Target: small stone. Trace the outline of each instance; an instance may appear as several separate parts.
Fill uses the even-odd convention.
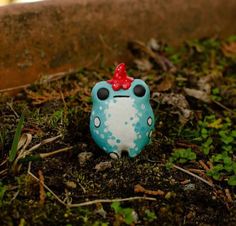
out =
[[[77,185],[75,182],[71,181],[66,181],[66,183],[65,183],[68,188],[70,188],[74,189],[78,186]]]
[[[95,166],[96,172],[103,171],[112,167],[112,162],[110,161],[104,161],[106,162],[101,162],[99,163]]]
[[[167,192],[165,196],[165,200],[166,198],[167,200],[171,198],[176,196],[176,193],[172,192]]]
[[[91,152],[82,152],[78,154],[78,157],[80,165],[83,166],[93,155],[93,153]]]
[[[137,212],[133,210],[131,214],[132,214],[133,222],[136,223],[138,222],[138,216]]]
[[[183,189],[185,190],[183,191],[191,191],[195,190],[195,184],[189,183],[190,184],[186,184]]]

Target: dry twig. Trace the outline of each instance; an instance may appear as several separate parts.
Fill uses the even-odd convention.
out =
[[[44,178],[43,174],[41,170],[38,171],[39,177],[39,185],[40,201],[40,205],[44,205],[46,196],[45,190],[43,184],[44,186]]]
[[[38,155],[42,158],[45,158],[50,157],[56,154],[68,151],[74,148],[72,147],[74,146],[70,146],[68,147],[67,147],[54,151],[47,153],[42,153]]]
[[[46,102],[54,100],[58,100],[62,99],[62,93],[64,98],[71,96],[75,96],[80,90],[81,92],[81,86],[79,86],[79,84],[74,82],[73,86],[69,91],[67,90],[61,91],[60,89],[59,91],[55,90],[46,90],[48,89],[43,90],[41,94],[34,92],[30,90],[26,90],[26,93],[29,98],[33,100],[33,102],[31,102],[35,105],[39,105]]]
[[[65,206],[69,208],[74,208],[78,207],[85,206],[93,205],[99,203],[105,203],[122,202],[128,201],[141,200],[156,201],[156,198],[146,197],[141,197],[137,196],[133,197],[112,199],[101,199],[84,202],[81,203],[69,204],[66,203],[57,195],[44,183],[43,182],[43,187],[48,191],[55,197],[58,202]],[[38,182],[40,181],[31,171],[31,161],[28,166],[28,175],[29,175],[33,178]]]
[[[232,196],[231,195],[229,189],[225,189],[225,191],[226,197],[228,202],[233,202]]]
[[[211,169],[202,161],[204,160],[199,160],[199,164],[201,165],[204,170],[205,168],[205,171],[207,171]]]
[[[166,193],[164,192],[163,191],[158,189],[159,190],[154,190],[156,191],[146,189],[139,184],[137,184],[136,186],[135,184],[134,191],[134,192],[138,193],[142,193],[150,195],[156,195],[154,196],[158,195],[162,196]]]
[[[214,186],[213,183],[210,182],[197,175],[193,173],[191,173],[191,172],[176,165],[173,165],[174,168],[179,170],[183,172],[196,178],[208,185],[212,187]]]
[[[6,176],[6,175],[8,171],[8,169],[3,169],[5,170],[0,171],[0,178]]]

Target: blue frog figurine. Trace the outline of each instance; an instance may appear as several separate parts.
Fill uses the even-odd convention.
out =
[[[149,101],[150,97],[150,92],[146,83],[139,79],[134,79],[128,76],[125,69],[125,64],[122,63],[117,66],[114,73],[113,79],[106,81],[101,81],[94,86],[92,90],[92,99],[93,103],[92,112],[90,118],[90,131],[93,138],[97,145],[106,152],[109,153],[112,158],[120,158],[122,151],[127,151],[130,158],[137,156],[150,141],[151,135],[154,128],[154,115]]]

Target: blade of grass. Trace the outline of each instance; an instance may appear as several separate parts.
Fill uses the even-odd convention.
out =
[[[6,186],[4,186],[0,181],[0,207],[2,207],[2,202],[4,195],[6,191]]]
[[[9,152],[9,161],[12,162],[13,162],[16,156],[17,150],[17,148],[21,134],[22,128],[23,128],[24,118],[23,114],[22,114],[18,123],[15,134],[14,135],[13,144],[12,142],[11,150]]]

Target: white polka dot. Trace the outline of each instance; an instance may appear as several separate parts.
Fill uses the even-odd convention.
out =
[[[142,111],[143,110],[145,109],[145,105],[143,103],[141,106]]]
[[[95,127],[99,128],[97,127],[99,127],[101,122],[100,121],[99,117],[95,117],[94,119],[94,123]]]
[[[99,110],[102,110],[103,109],[101,105],[99,108]]]
[[[99,131],[97,130],[94,131],[96,132],[94,133],[99,134]]]
[[[105,138],[104,134],[100,134],[100,136],[103,140]]]
[[[150,116],[147,121],[147,123],[150,127],[152,124],[152,118]]]

